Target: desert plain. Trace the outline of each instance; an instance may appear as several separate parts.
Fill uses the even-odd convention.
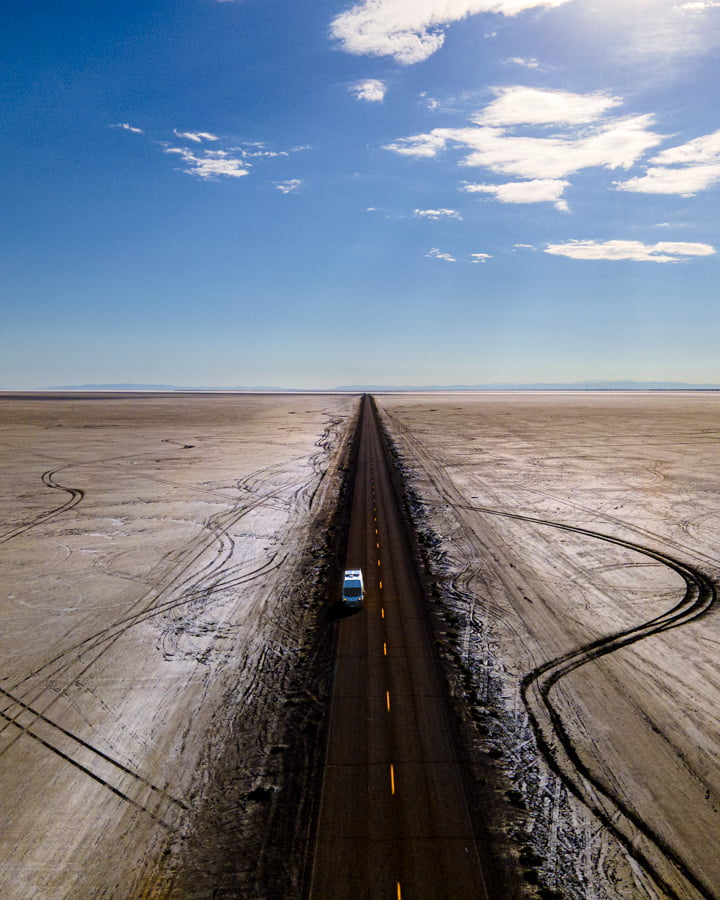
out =
[[[414,494],[417,523],[441,573],[457,660],[465,673],[462,685],[477,720],[476,757],[487,751],[508,779],[508,796],[526,811],[517,837],[542,873],[542,883],[564,897],[720,898],[720,624],[714,591],[720,574],[720,395],[701,393],[580,393],[391,395],[376,398]]]
[[[296,662],[309,615],[307,551],[322,541],[323,515],[337,502],[338,460],[358,398],[349,396],[237,395],[138,395],[111,394],[7,396],[0,399],[0,661],[0,881],[3,898],[190,896],[240,896],[262,862],[262,838],[242,831],[253,828],[252,807],[269,805],[262,777],[266,759],[281,760],[284,744],[274,719]],[[183,850],[186,834],[193,833],[191,851]],[[188,851],[191,861],[169,866]]]
[[[324,699],[321,685],[296,683],[314,649],[307,642],[318,616],[316,560],[327,559],[327,532],[341,489],[360,397],[351,395],[41,394],[0,397],[0,797],[0,881],[6,898],[301,896],[303,850],[309,848],[313,782],[298,780],[272,820],[274,798],[283,794],[283,770],[312,769]],[[720,898],[720,625],[714,595],[720,572],[720,395],[709,393],[558,393],[378,394],[377,406],[403,472],[437,607],[438,638],[476,778],[501,784],[509,811],[488,826],[508,832],[528,873],[527,895],[578,898]],[[262,870],[269,822],[296,842],[279,882],[276,857]],[[288,758],[287,715],[298,734],[310,734],[307,755]]]

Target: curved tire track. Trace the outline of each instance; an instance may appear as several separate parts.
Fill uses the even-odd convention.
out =
[[[382,412],[411,447],[434,487],[447,506],[526,522],[582,535],[635,551],[675,571],[685,581],[686,589],[681,600],[668,611],[636,626],[580,646],[530,671],[521,680],[520,691],[539,747],[549,765],[573,794],[586,805],[619,841],[634,860],[657,882],[669,899],[683,900],[660,869],[678,874],[705,899],[718,898],[718,893],[703,883],[701,879],[654,828],[646,822],[584,763],[575,747],[559,712],[550,699],[550,691],[562,678],[586,664],[656,634],[685,625],[705,615],[716,605],[717,593],[715,583],[698,569],[652,547],[577,526],[462,502],[452,482],[437,472],[438,463],[411,430],[386,409]]]
[[[699,619],[715,605],[717,598],[715,584],[702,572],[660,551],[620,538],[554,521],[476,506],[464,506],[467,510],[533,523],[583,535],[632,550],[666,566],[681,576],[686,584],[685,594],[673,608],[637,626],[588,643],[564,654],[532,670],[521,680],[521,693],[539,746],[551,767],[573,793],[596,815],[671,898],[680,898],[652,858],[658,854],[673,865],[686,881],[705,897],[714,897],[713,891],[696,876],[672,847],[582,761],[564,724],[562,717],[550,698],[551,689],[565,676],[586,664],[649,637]],[[646,851],[637,845],[638,832],[651,845]]]
[[[11,529],[0,536],[0,543],[6,542],[41,524],[45,523],[78,505],[84,499],[84,490],[64,486],[54,481],[54,476],[69,466],[63,466],[56,469],[43,472],[42,481],[47,487],[65,492],[70,494],[70,498],[63,504]]]
[[[214,592],[240,586],[267,575],[282,566],[288,555],[276,553],[262,564],[247,572],[228,571],[228,553],[223,551],[223,539],[230,539],[230,553],[234,542],[229,533],[230,529],[251,512],[279,499],[289,489],[285,483],[263,492],[269,476],[285,472],[288,460],[256,469],[237,482],[237,489],[249,491],[250,499],[232,498],[235,505],[206,521],[204,536],[192,542],[171,564],[159,583],[134,602],[126,614],[107,627],[71,645],[0,693],[4,706],[0,710],[0,735],[13,726],[18,732],[2,747],[1,756],[24,734],[118,796],[168,828],[167,815],[175,809],[188,809],[186,804],[121,762],[53,721],[47,714],[64,693],[128,630],[158,615],[171,615],[180,608],[199,602],[204,606]],[[23,524],[0,538],[6,541],[75,507],[84,497],[84,491],[57,484],[54,475],[71,464],[44,473],[42,479],[46,486],[65,491],[71,495],[66,503]],[[66,678],[64,687],[55,693],[54,699],[38,708],[33,704],[44,694],[50,679]],[[196,565],[215,545],[216,555],[197,571]],[[156,801],[151,805],[136,798],[136,794],[147,794]],[[75,757],[79,754],[90,755],[86,765]],[[109,769],[110,776],[100,775],[96,768]],[[42,679],[40,685],[32,684],[39,675]],[[30,690],[20,691],[30,681]]]

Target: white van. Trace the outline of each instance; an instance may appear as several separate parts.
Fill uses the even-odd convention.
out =
[[[362,573],[361,569],[345,570],[342,593],[342,603],[346,606],[354,608],[358,608],[362,607],[364,598],[364,589]]]

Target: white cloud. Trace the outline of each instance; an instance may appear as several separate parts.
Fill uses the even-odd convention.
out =
[[[158,141],[163,153],[179,157],[183,165],[181,171],[205,180],[214,180],[222,178],[238,178],[248,175],[255,164],[255,159],[266,159],[278,157],[288,157],[290,153],[308,149],[308,147],[296,147],[289,151],[267,150],[265,143],[245,141],[239,146],[229,146],[223,147],[224,139],[208,132],[180,132],[174,129],[175,136],[192,142],[193,147],[179,146],[167,141]],[[290,192],[302,183],[298,179],[279,183],[285,186],[285,192]],[[125,123],[120,123],[111,126],[142,134],[142,130]],[[198,146],[206,141],[221,142],[216,150]]]
[[[699,137],[681,145],[662,151],[650,160],[660,165],[704,163],[720,161],[720,130],[711,134]]]
[[[563,125],[579,125],[595,121],[611,109],[621,104],[623,99],[600,92],[581,94],[560,90],[541,89],[522,86],[512,86],[495,89],[497,99],[493,101],[483,110],[471,118],[476,124],[494,126],[532,125],[549,124],[556,126]]]
[[[619,98],[600,93],[581,94],[521,87],[498,89],[496,99],[472,117],[473,125],[457,128],[441,128],[399,139],[385,148],[400,155],[431,158],[452,147],[460,147],[465,153],[459,165],[486,169],[493,173],[526,180],[525,184],[514,182],[502,185],[479,185],[469,189],[490,193],[503,202],[554,202],[559,209],[568,209],[561,197],[569,176],[586,168],[629,169],[649,150],[661,143],[665,138],[652,130],[653,115],[615,116],[607,114],[621,102]],[[537,133],[539,126],[553,126],[554,131],[546,136]]]
[[[123,129],[136,134],[143,134],[144,130],[133,126],[128,123],[119,123],[111,125],[111,127]]]
[[[643,193],[675,194],[690,197],[720,181],[720,130],[711,134],[699,137],[681,145],[664,150],[650,159],[652,165],[648,167],[644,175],[616,183],[618,190]]]
[[[387,149],[402,155],[433,158],[452,144],[469,150],[461,164],[468,166],[480,166],[495,172],[531,179],[559,179],[588,167],[629,168],[645,152],[660,143],[663,138],[651,130],[654,120],[650,114],[624,117],[614,117],[591,124],[581,129],[544,137],[514,134],[507,127],[492,127],[484,124],[477,127],[453,128],[437,128],[428,133],[414,135],[386,145]],[[492,103],[488,109],[474,118],[484,122],[488,119],[512,119],[514,124],[550,124],[549,109],[499,112]],[[571,121],[588,123],[591,117],[599,117],[602,105],[591,99],[581,113],[582,104],[572,104],[572,109],[557,109],[559,120],[555,125],[564,125]],[[557,94],[537,90],[537,94]],[[557,98],[553,97],[550,101],[551,107]]]
[[[707,9],[720,8],[720,2],[714,2],[714,0],[694,0],[694,2],[687,2],[673,7],[674,11],[687,12],[700,12]]]
[[[275,183],[276,189],[285,194],[291,193],[297,190],[304,182],[300,179],[289,179]]]
[[[430,133],[416,135],[406,138],[402,138],[395,142],[385,145],[385,149],[390,150],[400,155],[424,157],[433,157],[446,148],[449,139],[450,129],[436,129]]]
[[[186,148],[166,147],[164,153],[179,155],[187,167],[183,171],[189,174],[205,179],[213,179],[219,177],[241,177],[249,174],[249,164],[241,157],[234,157],[223,151],[204,151],[204,156],[197,156]]]
[[[440,259],[449,262],[456,262],[456,259],[448,253],[440,251],[438,248],[433,248],[425,254],[426,257]]]
[[[176,136],[193,142],[200,143],[204,141],[219,141],[218,137],[210,133],[202,132],[180,132],[175,129],[173,131]]]
[[[519,204],[528,203],[551,202],[561,211],[568,211],[567,203],[562,198],[563,193],[570,183],[566,180],[554,179],[536,179],[528,181],[507,183],[498,185],[478,184],[465,184],[460,190],[472,193],[480,192],[493,195],[499,202]]]
[[[436,221],[445,218],[455,218],[461,220],[462,218],[457,210],[441,208],[439,209],[415,209],[413,213],[415,217],[425,218]]]
[[[240,152],[243,158],[247,159],[260,158],[267,158],[288,157],[290,152],[284,151],[272,151],[260,149],[254,150],[248,150],[243,147],[238,148],[233,148]]]
[[[471,263],[484,263],[493,257],[490,254],[478,252],[474,253],[471,253]]]
[[[429,96],[427,91],[420,92],[420,97],[424,100],[425,104],[428,109],[433,110],[438,109],[440,105],[439,101]]]
[[[705,243],[664,242],[648,245],[639,241],[613,240],[604,242],[572,240],[561,244],[548,244],[545,249],[546,253],[582,260],[625,260],[667,263],[678,262],[692,256],[709,256],[716,252],[714,247]]]
[[[516,243],[513,245],[513,249],[529,249],[533,250],[537,249],[534,244],[522,243]]]
[[[618,189],[630,192],[660,194],[678,194],[686,197],[690,197],[720,181],[720,163],[715,165],[695,166],[675,169],[659,167],[652,167],[648,168],[645,175],[615,183]]]
[[[537,59],[533,58],[527,59],[520,57],[511,57],[506,60],[507,64],[508,63],[534,69],[539,67],[539,63]]]
[[[351,86],[350,90],[357,99],[364,100],[370,102],[379,102],[383,100],[387,90],[387,87],[383,81],[376,79],[368,79],[358,82]]]
[[[401,64],[413,64],[426,59],[440,48],[445,40],[443,27],[477,13],[496,13],[511,17],[529,9],[560,6],[570,0],[362,0],[331,21],[331,36],[339,41],[346,52],[360,55],[391,56]]]

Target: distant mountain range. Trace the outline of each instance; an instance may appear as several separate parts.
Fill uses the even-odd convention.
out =
[[[562,391],[605,390],[609,391],[628,390],[720,390],[720,384],[694,384],[678,382],[589,381],[585,382],[561,383],[503,383],[468,385],[387,386],[375,385],[339,387],[332,389],[338,391],[361,391],[368,392],[399,391],[458,392],[463,391]]]
[[[310,391],[305,389],[287,388],[272,386],[202,386],[184,386],[161,384],[137,384],[131,383],[71,385],[42,388],[37,390],[60,391],[155,391],[178,392],[228,391],[296,393],[317,392],[449,392],[472,391],[575,391],[592,390],[596,391],[669,390],[720,390],[720,384],[701,384],[667,381],[646,382],[617,380],[619,381],[587,381],[567,383],[562,382],[477,384],[473,385],[348,385]]]

